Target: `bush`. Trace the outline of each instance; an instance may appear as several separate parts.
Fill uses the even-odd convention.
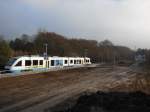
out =
[[[9,45],[5,40],[1,39],[0,40],[0,66],[4,66],[8,60],[11,56],[12,55],[12,51]]]

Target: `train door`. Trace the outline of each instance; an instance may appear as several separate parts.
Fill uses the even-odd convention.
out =
[[[84,60],[82,58],[81,62],[82,66],[84,64]]]
[[[46,68],[49,68],[49,62],[50,61],[46,60]]]
[[[88,64],[86,62],[86,58],[84,58],[84,64]]]

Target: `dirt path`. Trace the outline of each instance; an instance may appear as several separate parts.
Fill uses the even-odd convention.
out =
[[[0,79],[0,112],[14,112],[18,111],[27,112],[42,112],[48,108],[54,107],[56,105],[70,97],[78,95],[84,92],[91,91],[96,91],[100,90],[105,91],[135,91],[129,87],[133,84],[132,83],[136,76],[136,73],[132,72],[129,68],[125,67],[110,67],[102,68],[96,67],[98,68],[86,68],[70,70],[65,71],[61,71],[46,73],[41,74],[31,75],[16,77],[6,78]]]

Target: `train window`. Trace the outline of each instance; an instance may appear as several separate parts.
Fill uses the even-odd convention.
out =
[[[43,60],[40,60],[39,64],[42,65],[43,65]]]
[[[79,64],[81,64],[81,60],[79,60]]]
[[[78,61],[74,60],[74,64],[77,64],[77,62]]]
[[[22,66],[22,61],[20,61],[14,66]]]
[[[63,60],[59,60],[59,63],[62,67],[63,65]]]
[[[71,65],[73,62],[73,60],[70,60]]]
[[[31,66],[31,60],[25,60],[25,66]]]
[[[33,60],[33,65],[38,65],[38,60]]]
[[[68,60],[65,60],[65,64],[69,63],[68,62]]]
[[[56,64],[54,65],[59,66],[60,64],[60,60],[55,60],[55,61]]]
[[[6,65],[9,66],[13,65],[14,63],[17,59],[15,58],[13,58],[9,60]]]
[[[54,64],[54,60],[51,60],[51,66],[54,66],[55,62]]]

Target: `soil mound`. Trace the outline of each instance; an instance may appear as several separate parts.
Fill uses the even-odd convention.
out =
[[[61,111],[58,112],[150,112],[150,96],[141,92],[128,93],[120,92],[112,92],[108,93],[100,92],[96,92],[98,93],[87,94],[80,97],[79,98],[74,106],[69,109]]]

